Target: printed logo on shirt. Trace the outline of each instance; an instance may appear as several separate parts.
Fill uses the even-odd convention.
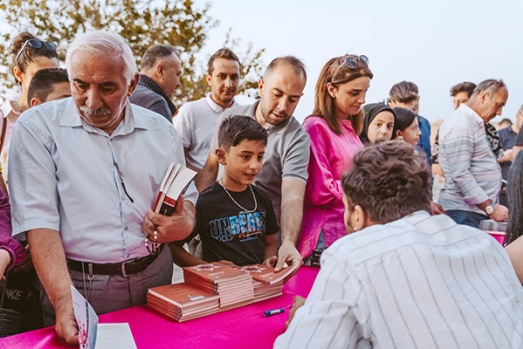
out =
[[[265,220],[266,212],[253,212],[251,213],[241,213],[237,215],[216,219],[209,222],[212,237],[216,240],[222,242],[227,242],[232,240],[236,235],[240,242],[242,242],[257,239],[259,235],[265,233]]]

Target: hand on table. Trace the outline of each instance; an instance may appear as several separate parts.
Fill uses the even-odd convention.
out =
[[[293,243],[287,240],[284,240],[278,251],[278,257],[275,268],[275,272],[281,271],[285,263],[286,263],[294,269],[294,272],[290,275],[289,275],[287,279],[293,276],[303,264],[302,258],[300,254],[296,248]]]
[[[304,298],[300,296],[295,296],[293,300],[293,304],[291,309],[290,312],[289,317],[286,323],[285,322],[285,326],[287,329],[294,316],[296,311],[301,307],[304,305],[306,298]]]
[[[71,298],[67,301],[63,301],[64,304],[59,305],[55,308],[56,316],[56,323],[55,327],[56,333],[68,343],[70,344],[77,345],[79,344],[78,332],[78,328],[74,314]]]

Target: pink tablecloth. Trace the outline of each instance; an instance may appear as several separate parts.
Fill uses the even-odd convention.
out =
[[[200,349],[239,348],[272,348],[274,341],[284,330],[284,324],[288,317],[288,311],[294,295],[307,296],[310,290],[319,269],[308,267],[302,267],[296,275],[287,282],[282,296],[225,312],[182,323],[174,322],[156,312],[145,305],[122,310],[100,316],[100,323],[115,323],[128,322],[138,348],[196,348]],[[0,339],[0,349],[47,348],[72,348],[57,337],[53,326],[38,330]],[[282,307],[286,309],[284,314],[267,317],[263,317],[263,311]]]

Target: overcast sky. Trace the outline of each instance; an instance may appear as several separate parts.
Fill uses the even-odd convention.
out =
[[[232,28],[232,36],[242,39],[242,48],[252,41],[255,48],[266,48],[263,60],[266,66],[274,57],[291,54],[301,58],[306,65],[309,77],[304,95],[295,113],[296,118],[302,120],[313,110],[314,86],[323,64],[330,58],[348,53],[368,55],[374,76],[367,97],[367,103],[376,102],[388,97],[388,91],[393,84],[403,80],[415,81],[420,90],[420,114],[433,121],[446,117],[452,112],[452,106],[449,90],[452,85],[466,80],[477,83],[488,78],[502,78],[508,86],[509,98],[502,116],[513,119],[518,108],[523,102],[522,58],[523,54],[523,0],[509,0],[488,1],[480,0],[464,0],[415,1],[405,0],[265,0],[261,1],[239,0],[215,0],[208,14],[220,22],[218,27],[211,30],[205,52],[209,55],[221,46],[228,28]],[[207,0],[195,0],[196,6],[202,6]],[[246,104],[250,100],[240,99]]]

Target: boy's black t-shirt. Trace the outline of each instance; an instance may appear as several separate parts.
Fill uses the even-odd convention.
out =
[[[257,203],[256,212],[246,213],[232,201],[220,184],[216,182],[200,194],[196,207],[196,225],[190,237],[186,241],[199,234],[202,242],[202,259],[208,262],[223,260],[228,260],[239,266],[264,262],[265,236],[277,233],[279,229],[271,201],[265,193],[251,184]],[[246,188],[243,192],[229,192],[236,202],[247,210],[252,210],[256,205],[250,189]]]

